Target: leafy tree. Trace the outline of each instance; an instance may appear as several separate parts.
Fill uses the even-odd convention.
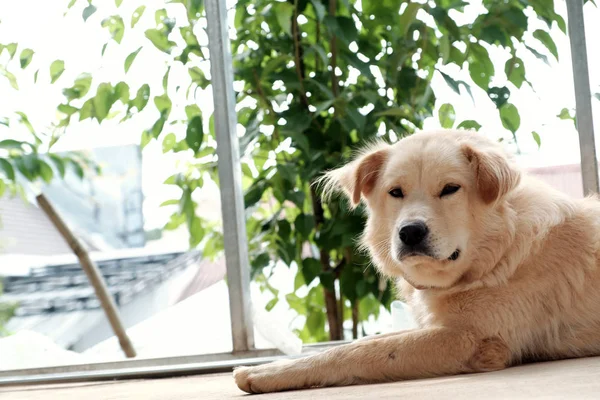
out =
[[[54,179],[62,179],[70,167],[78,177],[83,178],[87,171],[99,172],[98,166],[81,154],[75,152],[61,155],[52,153],[52,148],[58,139],[56,133],[48,134],[35,128],[25,112],[19,111],[12,115],[0,115],[0,198],[6,195],[19,195],[24,197],[27,186],[48,183]],[[18,48],[16,43],[0,44],[0,57],[4,50],[8,57],[7,65],[0,64],[0,74],[6,78],[6,82],[15,89],[18,89],[18,81],[14,74],[9,71],[10,64],[18,63],[24,70],[30,63],[34,55],[34,50],[26,48],[21,51],[17,60],[16,56]],[[3,327],[12,316],[16,305],[0,302],[0,336],[4,333]],[[65,67],[59,61],[55,61],[50,67],[51,78],[53,83],[60,75]],[[0,296],[2,293],[2,271],[0,267]],[[60,105],[58,111],[64,111],[64,106]]]
[[[337,166],[358,146],[378,136],[392,142],[419,129],[436,108],[436,94],[431,80],[440,75],[450,88],[468,100],[474,90],[483,90],[497,108],[499,120],[514,140],[520,127],[519,111],[511,102],[511,94],[529,83],[522,55],[528,52],[545,61],[559,56],[549,30],[555,24],[565,33],[565,20],[555,12],[554,0],[484,0],[480,2],[441,0],[418,2],[384,0],[291,0],[285,1],[239,0],[235,7],[235,37],[232,44],[239,123],[243,128],[240,143],[248,220],[247,226],[253,278],[274,295],[266,308],[271,309],[282,297],[268,282],[274,259],[298,268],[294,292],[284,296],[290,307],[306,317],[306,326],[297,333],[305,341],[343,338],[343,321],[352,321],[352,336],[358,337],[360,323],[389,305],[393,297],[392,286],[377,274],[365,254],[357,249],[356,239],[365,221],[362,212],[350,212],[338,198],[323,204],[313,183],[323,171]],[[200,246],[208,257],[219,253],[223,245],[219,228],[198,217],[193,196],[209,179],[218,183],[213,123],[196,104],[209,85],[205,12],[202,0],[174,0],[155,10],[140,0],[132,14],[120,12],[121,1],[115,1],[118,12],[98,18],[106,4],[71,0],[68,12],[81,11],[83,19],[106,30],[109,41],[101,50],[104,57],[113,57],[110,48],[121,43],[124,37],[142,32],[145,39],[123,61],[123,75],[110,82],[96,82],[86,73],[63,91],[65,101],[57,107],[62,117],[52,129],[62,131],[78,120],[95,119],[99,123],[118,116],[124,121],[140,113],[153,113],[157,120],[141,133],[141,146],[158,139],[166,152],[186,153],[189,162],[164,183],[180,187],[182,197],[164,202],[177,208],[165,229],[174,229],[185,223],[190,232],[190,246]],[[162,82],[148,82],[130,88],[128,72],[142,53],[151,54],[156,63],[165,62]],[[437,115],[442,126],[477,130],[486,122],[473,118],[457,123],[453,105],[440,105]],[[508,58],[501,67],[490,59],[491,48],[502,48]],[[59,59],[50,66],[52,80],[57,82],[65,66]],[[170,78],[187,70],[188,86],[172,83]],[[22,51],[18,62],[25,68],[34,53]],[[470,79],[457,79],[457,71],[468,71]],[[545,24],[539,29],[529,28],[537,18]],[[13,83],[7,68],[2,73]],[[3,46],[16,55],[16,47]]]

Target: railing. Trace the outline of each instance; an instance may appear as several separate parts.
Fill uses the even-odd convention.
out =
[[[583,0],[567,0],[568,27],[571,49],[571,54],[576,104],[576,118],[580,147],[582,175],[584,194],[599,193],[599,185],[598,166],[596,152],[591,99],[591,93],[588,67],[583,8]]]
[[[236,120],[232,65],[225,0],[205,0],[210,53],[216,135],[224,236],[224,242],[229,292],[233,353],[173,357],[157,359],[130,360],[80,366],[67,366],[0,372],[0,385],[20,383],[34,383],[139,378],[228,371],[239,364],[250,365],[271,361],[282,356],[277,350],[257,350],[254,346],[254,330],[251,311],[248,252],[246,238],[245,214],[241,181],[241,166],[236,129]],[[579,133],[583,186],[585,194],[599,193],[598,172],[591,106],[591,98],[583,13],[583,0],[567,0],[567,6],[576,102],[577,128]],[[304,352],[318,351],[343,342],[305,346]]]

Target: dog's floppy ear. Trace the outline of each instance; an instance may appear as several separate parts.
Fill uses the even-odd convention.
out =
[[[518,170],[511,165],[506,156],[496,149],[487,149],[483,150],[477,149],[469,144],[464,144],[462,147],[463,152],[474,170],[477,188],[479,195],[486,204],[494,203],[516,187],[520,181],[521,176]]]
[[[321,181],[324,185],[323,195],[326,199],[334,190],[341,189],[351,201],[351,205],[355,207],[359,204],[363,195],[367,197],[373,189],[388,157],[388,144],[382,144],[373,149],[369,149],[365,151],[352,162],[338,169],[330,171],[324,175]]]

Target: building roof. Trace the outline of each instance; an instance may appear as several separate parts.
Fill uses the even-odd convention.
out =
[[[72,312],[100,309],[100,304],[81,266],[77,263],[59,265],[51,265],[32,268],[27,275],[11,275],[3,277],[4,295],[0,298],[8,302],[15,302],[19,305],[14,314],[18,317],[45,314]],[[199,252],[188,253],[168,253],[155,255],[118,258],[98,261],[97,265],[107,284],[109,290],[118,306],[126,304],[139,293],[165,280],[176,271],[181,270],[199,259]]]
[[[59,257],[58,263],[51,261],[44,265],[25,268],[15,268],[12,274],[3,277],[4,294],[0,298],[0,302],[17,303],[15,317],[10,319],[6,327],[9,332],[28,330],[46,335],[64,348],[72,348],[81,340],[85,340],[86,333],[107,323],[99,302],[80,265],[68,257]],[[123,322],[126,327],[146,318],[154,312],[168,306],[169,301],[175,302],[182,292],[189,289],[190,283],[201,265],[201,255],[198,251],[188,252],[171,252],[140,255],[140,251],[126,252],[120,258],[113,253],[112,258],[95,256],[97,264],[117,305],[121,311]],[[168,286],[177,286],[169,298],[164,297],[164,291],[161,299],[154,299],[155,291]],[[140,306],[145,312],[139,311]],[[144,304],[138,304],[141,300]]]
[[[29,203],[20,197],[5,197],[0,199],[0,254],[7,253],[48,255],[69,253],[71,251],[64,240],[50,221],[43,211],[34,205]]]

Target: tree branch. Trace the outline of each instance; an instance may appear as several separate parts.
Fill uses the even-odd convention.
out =
[[[274,128],[273,134],[273,138],[279,142],[279,132],[277,124],[277,117],[271,102],[267,99],[265,94],[261,86],[260,79],[255,69],[253,69],[253,76],[255,80],[256,92],[268,110],[271,118],[271,122]]]
[[[338,304],[337,305],[336,293],[323,286],[324,295],[329,329],[330,340],[341,340],[341,327],[339,323]],[[315,222],[315,228],[317,232],[325,220],[324,215],[324,211],[321,200],[315,190],[314,186],[310,185],[311,197],[313,211]],[[331,272],[330,259],[329,253],[326,249],[320,248],[319,251],[319,256],[322,269],[325,272]]]
[[[301,48],[300,43],[301,38],[301,34],[299,30],[298,21],[297,0],[294,3],[294,14],[292,18],[292,32],[294,44],[294,50],[295,66],[297,75],[299,80],[300,88],[300,94],[303,105],[307,108],[309,104],[304,84],[304,68]]]
[[[352,332],[353,338],[354,340],[358,339],[358,333],[359,315],[359,311],[358,307],[359,305],[359,301],[357,298],[354,303],[352,305]]]
[[[331,61],[330,64],[332,68],[331,75],[332,73],[332,92],[335,98],[337,98],[339,91],[339,86],[338,79],[336,75],[337,61],[337,37],[332,32],[330,42]],[[335,17],[337,8],[337,0],[329,0],[329,15]]]

